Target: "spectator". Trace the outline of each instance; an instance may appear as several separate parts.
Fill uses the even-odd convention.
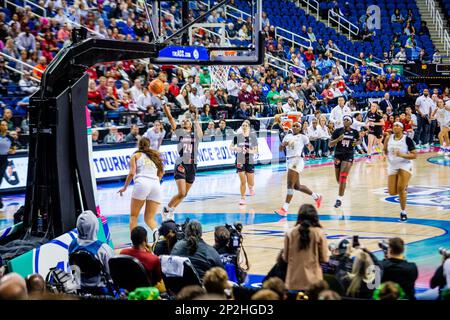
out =
[[[36,82],[31,79],[31,76],[29,72],[25,70],[19,82],[19,86],[21,90],[22,91],[27,94],[30,95],[37,91],[39,88]]]
[[[345,105],[345,98],[343,97],[339,97],[338,100],[338,105],[332,109],[329,119],[329,121],[334,123],[335,130],[343,127],[343,116],[346,115],[350,115],[351,111],[349,107]]]
[[[433,100],[429,96],[429,90],[424,88],[423,94],[416,99],[415,106],[416,111],[417,115],[417,129],[415,133],[414,141],[419,148],[421,144],[429,148],[428,139],[430,127],[431,116],[431,112],[433,104]]]
[[[193,220],[187,224],[185,232],[185,239],[177,242],[173,248],[171,254],[177,256],[188,257],[192,263],[200,278],[203,278],[206,272],[210,269],[217,266],[222,268],[224,267],[216,250],[204,242],[202,238],[202,227],[198,221]]]
[[[308,27],[308,33],[307,31],[308,38],[309,38],[311,42],[316,42],[316,37],[312,29],[312,27]]]
[[[246,103],[241,101],[240,106],[236,111],[234,116],[234,120],[235,119],[245,120],[250,119],[250,115],[248,111],[248,107]]]
[[[203,141],[211,141],[215,135],[215,125],[213,120],[209,121],[206,129],[204,132],[203,137]]]
[[[395,73],[391,74],[389,79],[387,83],[387,90],[392,91],[399,91],[401,90],[401,86],[400,79],[396,79],[396,75],[394,74]]]
[[[13,115],[13,114],[11,109],[4,109],[3,116],[2,122],[3,121],[5,121],[7,123],[8,131],[12,131],[15,130],[14,122],[12,121]]]
[[[229,103],[235,108],[237,108],[238,104],[238,98],[240,89],[236,80],[236,75],[234,72],[230,72],[230,78],[227,82],[226,84],[226,88],[228,93],[228,103]]]
[[[401,47],[399,52],[395,55],[395,59],[399,62],[397,63],[406,63],[407,59],[406,52],[405,53],[405,48],[403,47]]]
[[[141,137],[139,134],[139,128],[136,124],[132,124],[130,128],[130,131],[125,138],[125,142],[130,143],[137,143],[137,142]]]
[[[287,300],[288,298],[288,291],[286,285],[283,281],[283,280],[277,277],[271,277],[264,281],[262,285],[262,289],[266,289],[271,290],[276,293],[277,293],[279,298],[278,300]]]
[[[415,291],[414,286],[418,276],[418,270],[416,264],[406,261],[404,255],[404,241],[400,238],[390,238],[388,244],[388,249],[385,260],[381,261],[381,265],[383,272],[381,281],[384,282],[391,281],[399,284],[404,291],[407,299],[411,300],[415,300]]]
[[[405,20],[401,14],[399,9],[397,7],[394,11],[394,12],[391,17],[391,23],[395,24],[393,23],[403,24],[403,23]]]
[[[156,119],[153,123],[153,127],[149,128],[144,134],[143,136],[146,137],[150,140],[150,148],[154,150],[159,150],[160,147],[163,140],[166,135],[166,132],[163,127],[160,121]]]
[[[267,300],[280,300],[279,295],[275,292],[271,290],[267,289],[260,289],[262,290],[258,290],[255,294],[252,295],[251,300],[258,301],[258,300],[262,301]]]
[[[226,121],[223,119],[222,118],[219,122],[219,126],[216,130],[216,136],[221,136],[223,140],[226,140],[227,137],[231,137],[234,135],[234,131],[228,126],[226,125]]]
[[[47,61],[46,57],[42,56],[40,58],[39,56],[38,64],[34,67],[33,72],[33,76],[36,78],[41,79],[42,75],[45,70],[47,66]]]
[[[46,289],[46,283],[44,279],[40,274],[36,273],[35,274],[31,274],[26,277],[25,282],[26,280],[27,289],[29,296],[33,298],[39,298],[41,295],[45,293]]]
[[[165,220],[161,225],[158,230],[159,235],[159,239],[155,242],[153,251],[157,256],[164,255],[170,255],[172,250],[174,246],[177,242],[177,226],[173,220]]]
[[[379,104],[380,110],[384,113],[386,113],[387,108],[390,107],[393,109],[394,109],[393,104],[392,104],[390,99],[390,95],[387,91],[384,95],[383,101],[382,99]]]
[[[230,297],[231,292],[227,274],[223,268],[217,267],[213,267],[206,272],[203,278],[203,285],[206,290],[208,294],[216,294],[223,297],[225,299]]]
[[[418,35],[421,36],[430,36],[430,32],[427,26],[427,22],[423,20],[422,19],[421,24]]]
[[[321,227],[316,209],[311,205],[305,204],[300,207],[298,215],[296,226],[287,233],[285,237],[283,259],[288,263],[286,279],[286,285],[289,290],[305,290],[312,284],[323,279],[322,270],[319,263],[328,261],[328,254],[327,241]]]
[[[327,51],[330,50],[340,51],[340,50],[334,42],[330,39],[329,39],[325,48]]]
[[[25,31],[19,34],[16,40],[16,45],[18,50],[23,51],[21,50],[25,50],[30,53],[36,52],[36,41],[35,37],[31,32],[30,27],[26,26],[28,27],[25,27]]]
[[[399,284],[396,283],[391,281],[387,281],[387,282],[381,284],[381,285],[374,294],[374,300],[387,300],[385,301],[403,299],[404,297],[404,291]]]
[[[405,45],[405,48],[412,48],[416,46],[417,45],[416,43],[415,36],[416,35],[412,34],[407,38]]]
[[[154,286],[162,280],[161,266],[159,257],[152,253],[151,249],[148,243],[147,234],[146,229],[140,226],[136,226],[131,232],[132,247],[121,250],[120,254],[125,255],[131,256],[139,260],[142,264],[147,273],[147,276],[150,281],[151,285]]]
[[[94,213],[89,210],[84,211],[78,216],[76,226],[78,234],[78,238],[72,240],[71,244],[69,245],[68,252],[69,256],[73,253],[79,251],[86,251],[92,255],[101,262],[103,268],[106,273],[109,273],[109,266],[108,262],[110,258],[114,256],[113,250],[108,244],[104,243],[97,239],[97,236],[99,228],[99,221]],[[92,292],[101,292],[101,289],[106,287],[106,281],[100,275],[87,278],[82,276],[81,281],[81,286],[92,290]]]
[[[373,287],[374,287],[373,283],[376,277],[374,265],[375,265],[370,254],[360,249],[359,249],[355,255],[355,260],[353,263],[352,272],[347,275],[344,279],[344,286],[346,289],[346,295],[353,298],[364,299],[371,299],[374,291]]]
[[[202,287],[197,285],[192,285],[182,288],[181,290],[177,295],[176,300],[181,300],[179,301],[188,300],[194,300],[206,294],[206,290]]]
[[[24,300],[28,299],[27,285],[25,281],[19,274],[12,272],[0,278],[0,300]]]
[[[123,140],[123,135],[120,131],[119,133],[118,130],[116,126],[111,126],[109,130],[109,132],[104,138],[104,143],[108,144],[112,144],[122,142]]]
[[[95,146],[101,144],[101,141],[99,139],[99,131],[94,129],[92,131],[91,137],[92,141],[92,145]]]

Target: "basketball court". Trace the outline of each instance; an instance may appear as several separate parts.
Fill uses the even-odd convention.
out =
[[[402,237],[407,244],[407,259],[416,262],[419,267],[419,278],[417,284],[418,289],[428,287],[429,280],[442,258],[437,251],[440,246],[450,247],[450,159],[441,157],[434,153],[425,153],[419,155],[415,163],[415,172],[410,182],[407,207],[409,218],[407,223],[399,222],[399,204],[396,196],[389,196],[386,192],[386,163],[379,160],[369,164],[359,160],[355,163],[350,174],[349,183],[342,208],[336,210],[333,206],[337,190],[332,163],[316,163],[305,170],[301,177],[301,181],[315,191],[323,194],[324,200],[319,210],[321,221],[330,242],[337,242],[343,238],[359,235],[361,243],[372,251],[376,251],[381,259],[382,253],[378,246],[379,241],[392,237]],[[234,169],[200,172],[188,196],[176,210],[176,221],[181,224],[187,218],[200,220],[204,228],[204,238],[208,243],[214,244],[213,231],[215,226],[241,221],[244,225],[244,245],[250,261],[250,275],[265,275],[273,265],[280,250],[283,246],[284,232],[294,225],[296,220],[296,211],[302,203],[313,203],[311,198],[302,194],[296,193],[292,202],[288,217],[284,218],[271,212],[280,206],[284,200],[286,189],[286,171],[284,162],[279,164],[257,166],[255,178],[255,196],[247,198],[247,206],[239,206],[239,179]],[[129,245],[129,206],[131,194],[130,190],[121,197],[116,192],[122,186],[122,182],[102,184],[98,185],[98,197],[102,213],[107,217],[112,239],[116,249]],[[0,212],[0,229],[12,224],[12,215],[24,201],[24,195],[10,195],[5,198],[5,209]],[[163,183],[164,203],[176,192],[176,184],[172,177],[166,177]],[[140,215],[140,224],[145,225]],[[259,277],[255,277],[253,281],[258,282]],[[156,219],[161,222],[161,215]]]

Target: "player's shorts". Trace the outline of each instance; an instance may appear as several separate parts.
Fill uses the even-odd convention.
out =
[[[293,157],[286,160],[288,170],[292,170],[297,172],[300,173],[304,170],[304,161],[302,157]]]
[[[196,164],[186,164],[183,163],[179,164],[175,164],[174,173],[174,179],[177,180],[183,179],[187,181],[185,182],[191,184],[195,181],[195,177],[197,168]]]
[[[146,177],[140,177],[135,180],[132,194],[132,198],[139,200],[148,200],[160,203],[162,202],[162,194],[160,180]]]
[[[440,128],[450,128],[450,121],[438,121]]]
[[[239,172],[254,173],[254,164],[244,163],[245,164],[240,163],[236,163],[236,169],[239,174]]]
[[[354,158],[354,154],[352,153],[345,153],[341,154],[338,154],[334,156],[334,166],[338,169],[343,161],[353,163]]]
[[[413,165],[411,164],[403,164],[394,166],[388,164],[387,170],[388,176],[398,174],[398,173],[400,169],[410,173],[412,176],[413,172]]]
[[[374,135],[377,139],[381,139],[383,137],[382,130],[375,130],[373,131],[369,131],[370,136],[371,135]]]

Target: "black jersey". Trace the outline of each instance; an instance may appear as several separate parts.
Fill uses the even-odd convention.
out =
[[[177,129],[176,133],[178,140],[178,149],[179,157],[176,162],[178,164],[182,163],[187,164],[193,164],[197,162],[197,156],[199,143],[199,139],[194,130],[188,132],[183,129]]]
[[[250,133],[250,135],[246,137],[241,133],[237,135],[236,135],[233,140],[233,144],[242,149],[242,151],[240,152],[236,152],[236,162],[242,164],[254,164],[254,154],[252,154],[248,153],[248,150],[253,149],[258,146],[258,144],[257,137],[255,133]]]
[[[374,113],[370,111],[366,113],[368,114],[367,115],[366,119],[371,122],[377,123],[381,121],[382,120],[382,116],[377,112]],[[382,133],[382,125],[372,125],[374,126],[369,126],[369,133],[373,134],[378,135]]]
[[[332,135],[331,140],[335,140],[343,134],[344,134],[344,136],[343,140],[339,141],[335,147],[335,155],[346,154],[353,154],[354,152],[354,147],[355,143],[359,140],[359,133],[357,130],[350,128],[346,131],[345,128],[339,128],[334,131]]]

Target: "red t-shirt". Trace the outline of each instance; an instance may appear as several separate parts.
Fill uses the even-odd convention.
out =
[[[389,121],[385,121],[383,129],[384,132],[388,132],[388,131],[392,130],[393,126],[393,123],[388,120]]]
[[[146,251],[140,250],[133,248],[128,248],[121,250],[120,254],[127,255],[134,257],[140,261],[146,270],[149,278],[152,284],[152,285],[156,285],[162,278],[161,266],[159,257],[152,253]]]
[[[169,91],[175,96],[173,97],[177,97],[180,93],[180,88],[177,86],[175,86],[172,84],[169,85]]]
[[[406,132],[412,128],[412,127],[410,123],[411,122],[405,119],[400,121],[402,122],[402,123],[404,127],[404,131]]]
[[[92,103],[100,104],[102,100],[102,98],[99,91],[95,90],[97,91],[88,91],[88,102],[89,104]]]

